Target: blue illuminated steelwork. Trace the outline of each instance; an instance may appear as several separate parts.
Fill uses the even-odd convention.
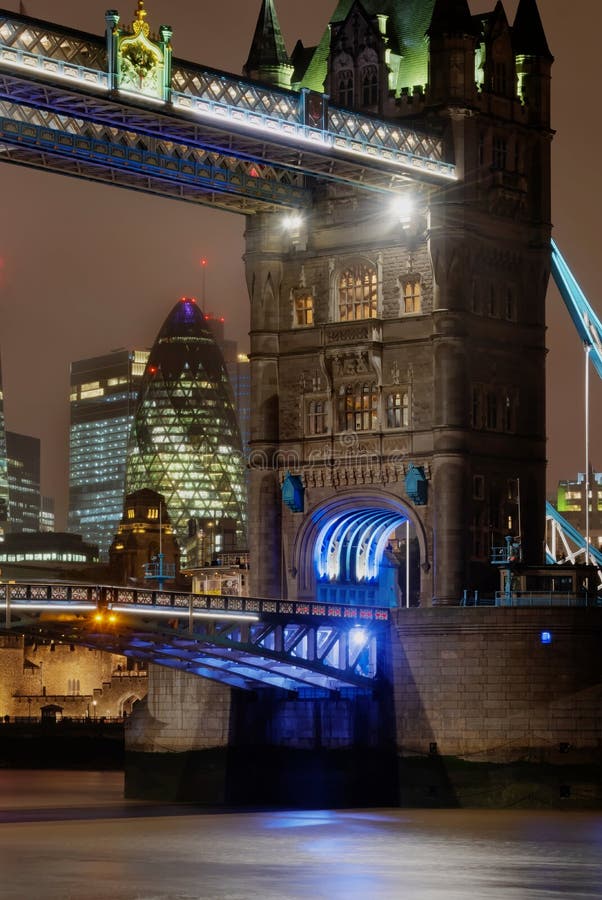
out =
[[[598,374],[602,379],[602,323],[593,308],[589,303],[555,242],[552,240],[552,274],[555,282],[581,339],[591,350],[591,357]]]
[[[351,582],[376,582],[386,546],[392,532],[407,520],[407,516],[399,510],[369,508],[339,511],[326,516],[326,520],[320,529],[315,543],[314,558],[317,575],[320,580]]]
[[[379,675],[378,649],[390,615],[387,609],[207,595],[200,595],[109,586],[19,583],[0,586],[0,611],[4,606],[4,622],[0,622],[0,628],[76,643],[165,665],[246,690],[264,686],[296,691],[308,687],[329,691],[344,688],[369,689]]]

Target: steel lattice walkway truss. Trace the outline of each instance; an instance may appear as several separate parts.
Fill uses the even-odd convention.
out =
[[[121,85],[113,38],[119,17],[107,12],[107,40],[0,9],[0,159],[198,203],[204,203],[244,213],[306,206],[312,177],[344,182],[379,192],[400,190],[410,180],[442,185],[456,180],[455,166],[445,160],[442,139],[324,104],[322,120],[316,125],[308,114],[308,94],[266,87],[238,77],[174,59],[163,50],[169,77],[160,96]],[[172,32],[166,33],[164,49]]]
[[[329,692],[350,689],[372,690],[382,674],[382,655],[390,615],[387,608],[356,607],[327,604],[204,595],[80,584],[19,582],[0,586],[0,629],[86,646],[166,666],[246,690],[269,687],[295,692],[309,689]]]

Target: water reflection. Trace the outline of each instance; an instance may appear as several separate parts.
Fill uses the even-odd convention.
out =
[[[185,805],[167,807],[121,800],[122,778],[118,773],[1,772],[0,777],[0,896],[5,900],[43,897],[48,900],[296,900],[300,898],[344,898],[368,900],[552,900],[602,898],[602,817],[598,813],[505,811],[410,811],[404,810],[213,813]]]

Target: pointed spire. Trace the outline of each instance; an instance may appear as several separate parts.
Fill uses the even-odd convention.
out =
[[[436,0],[433,11],[429,28],[427,32],[429,37],[456,34],[475,34],[475,24],[471,15],[467,0]]]
[[[520,0],[513,26],[513,49],[516,54],[532,55],[549,59],[553,58],[548,46],[545,34],[538,9],[536,0]]]
[[[290,87],[290,83],[293,67],[282,36],[273,0],[263,0],[257,23],[248,59],[244,67],[245,74],[250,77],[268,81],[282,87]]]

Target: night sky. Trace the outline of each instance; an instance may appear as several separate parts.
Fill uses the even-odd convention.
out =
[[[64,525],[67,496],[69,362],[122,347],[148,347],[176,299],[183,294],[202,296],[200,257],[208,257],[207,310],[226,316],[226,332],[247,350],[248,302],[242,266],[244,217],[5,164],[0,166],[0,336],[7,428],[42,438],[42,490],[56,498],[59,528]],[[601,0],[539,0],[539,7],[555,63],[553,70],[553,217],[555,237],[591,303],[600,311],[599,282],[600,245],[598,226],[602,181],[600,161],[599,36],[602,31]],[[551,287],[548,302],[548,381],[549,487],[583,469],[583,350],[558,294]],[[248,52],[261,0],[224,0],[218,5],[187,0],[146,0],[152,30],[162,23],[173,25],[174,55],[233,72],[240,72]],[[307,45],[318,42],[337,0],[277,0],[278,14],[289,52],[298,37]],[[99,34],[104,33],[104,13],[109,4],[86,0],[24,0],[29,15]],[[602,467],[602,452],[595,449],[602,438],[602,423],[596,422],[602,392],[594,374],[591,395],[592,421],[591,457],[594,467]],[[130,23],[136,3],[130,0],[127,6],[116,4],[123,20]],[[494,8],[494,0],[471,0],[474,13]],[[511,21],[517,0],[506,0],[505,9]]]

